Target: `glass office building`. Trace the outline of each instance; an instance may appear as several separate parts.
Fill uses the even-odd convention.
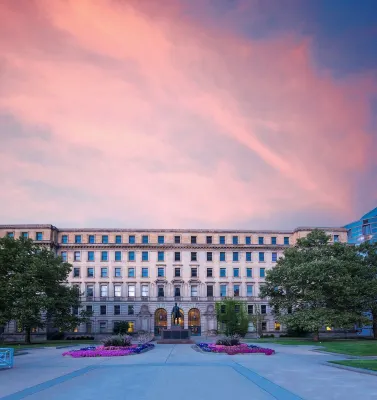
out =
[[[372,210],[363,216],[359,220],[346,225],[345,226],[348,232],[348,243],[359,244],[365,241],[377,242],[377,207]]]

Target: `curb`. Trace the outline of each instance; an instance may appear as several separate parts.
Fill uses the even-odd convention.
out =
[[[343,358],[349,359],[366,360],[377,360],[377,356],[359,356],[346,354],[340,353],[329,352],[322,350],[318,349],[314,349],[310,351],[317,352],[323,354],[335,356],[339,356]]]
[[[322,364],[323,365],[332,367],[353,372],[364,374],[368,375],[377,376],[377,371],[369,370],[368,369],[356,368],[348,366],[327,362]]]
[[[16,352],[15,351],[14,356],[19,356],[29,354],[29,352],[23,351],[18,351],[20,352]]]

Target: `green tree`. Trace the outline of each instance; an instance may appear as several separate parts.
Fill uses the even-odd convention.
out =
[[[232,298],[225,298],[225,299],[216,303],[216,314],[218,325],[218,330],[223,332],[227,336],[231,336],[237,334],[244,337],[248,330],[248,324],[249,320],[247,312],[247,307],[246,302]]]
[[[83,312],[73,315],[72,308],[80,308],[80,296],[78,288],[67,285],[67,278],[73,266],[64,262],[50,250],[43,246],[35,244],[31,239],[21,239],[5,238],[0,238],[0,271],[2,282],[2,293],[0,299],[0,320],[4,322],[16,320],[19,328],[25,331],[25,342],[30,344],[32,328],[44,328],[48,322],[54,327],[62,329],[72,328],[88,320],[89,313]]]
[[[257,334],[257,335],[261,336],[263,332],[262,329],[262,324],[266,319],[266,314],[262,314],[261,310],[260,305],[256,304],[254,308],[254,313],[250,315],[249,316],[249,320],[252,322]]]
[[[364,322],[365,301],[362,294],[369,287],[366,278],[368,271],[366,265],[354,247],[341,243],[329,244],[330,237],[320,230],[315,230],[306,237],[298,240],[294,248],[287,249],[275,268],[267,273],[265,285],[261,289],[261,297],[268,297],[277,319],[288,326],[306,330],[314,333],[314,340],[319,340],[319,332],[322,327],[326,326],[342,328],[351,328],[356,323]]]
[[[128,333],[129,327],[129,322],[125,321],[119,321],[119,322],[115,324],[113,331],[114,334],[119,335],[124,335]]]

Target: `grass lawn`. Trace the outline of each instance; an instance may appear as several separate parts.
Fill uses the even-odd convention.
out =
[[[377,356],[377,341],[373,340],[329,340],[317,342],[314,342],[310,340],[285,338],[283,339],[256,339],[254,340],[250,339],[246,341],[256,343],[274,343],[284,345],[308,345],[322,347],[324,351],[359,356]]]
[[[336,364],[343,365],[356,368],[365,369],[370,370],[377,371],[377,360],[348,360],[344,361],[331,361],[331,363]]]
[[[0,347],[9,348],[13,348],[17,350],[21,350],[25,348],[34,348],[53,347],[67,345],[78,344],[76,345],[87,344],[98,344],[98,342],[89,340],[62,340],[60,341],[49,341],[37,343],[33,343],[29,345],[24,343],[2,343],[1,342]]]

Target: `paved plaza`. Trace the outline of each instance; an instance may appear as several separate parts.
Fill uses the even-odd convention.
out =
[[[193,350],[190,345],[156,345],[155,349],[143,354],[125,357],[103,358],[86,358],[74,359],[60,355],[68,349],[45,348],[31,350],[29,354],[15,357],[15,365],[12,370],[0,370],[0,400],[15,400],[27,398],[29,400],[73,400],[111,399],[144,400],[177,400],[207,399],[226,400],[239,398],[258,400],[292,400],[303,399],[307,400],[332,399],[352,400],[360,398],[367,400],[377,399],[377,376],[374,376],[338,369],[323,364],[329,360],[344,359],[343,357],[312,352],[310,347],[272,345],[267,346],[274,349],[278,352],[272,356],[258,355],[246,355],[230,356],[222,354],[204,354]]]

